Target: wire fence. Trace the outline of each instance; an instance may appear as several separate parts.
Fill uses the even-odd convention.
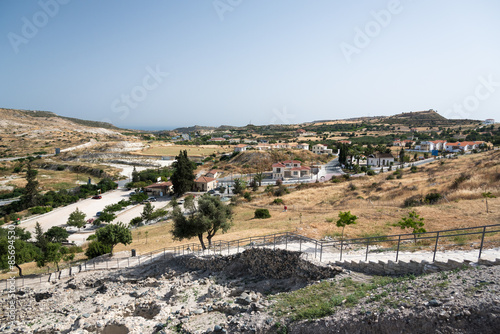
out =
[[[198,243],[192,243],[159,249],[141,255],[110,259],[105,256],[69,265],[55,272],[37,276],[33,275],[16,278],[13,283],[10,279],[0,283],[1,293],[7,293],[10,287],[18,288],[35,285],[39,285],[74,275],[79,272],[128,268],[152,263],[156,260],[191,254],[204,255],[228,255],[240,253],[249,248],[262,247],[302,252],[308,259],[320,261],[345,261],[354,255],[358,259],[363,258],[366,263],[372,253],[377,257],[381,254],[387,254],[386,258],[399,262],[402,252],[426,252],[432,256],[432,262],[436,261],[436,254],[446,255],[445,251],[454,250],[461,248],[476,252],[477,260],[481,259],[483,250],[500,246],[500,224],[473,227],[414,234],[410,233],[404,234],[358,238],[341,240],[318,240],[290,232],[278,233],[262,236],[250,237],[229,241],[218,240],[213,242],[205,249]]]

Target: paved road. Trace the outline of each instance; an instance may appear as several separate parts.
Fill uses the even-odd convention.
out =
[[[70,214],[78,208],[81,211],[86,214],[86,219],[93,218],[97,218],[96,213],[103,210],[105,206],[119,202],[120,200],[129,199],[128,195],[130,191],[123,189],[110,191],[103,194],[101,199],[85,199],[67,206],[55,209],[51,212],[45,214],[32,217],[25,220],[21,221],[20,227],[24,228],[33,233],[35,229],[36,222],[39,222],[43,229],[45,231],[54,226],[61,226],[65,225]],[[142,211],[144,205],[140,204],[126,208],[123,212],[118,213],[114,223],[120,221],[128,224],[132,218],[139,216]],[[78,233],[71,234],[68,240],[81,244],[89,235],[96,230],[90,228],[88,229],[83,229]],[[152,203],[155,208],[159,208],[165,206],[169,199],[165,197],[156,202]],[[78,230],[74,229],[75,233]]]

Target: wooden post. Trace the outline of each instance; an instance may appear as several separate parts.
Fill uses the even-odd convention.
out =
[[[484,241],[485,234],[486,230],[486,226],[484,226],[483,229],[481,241],[479,254],[478,259],[482,258],[481,257]]]
[[[433,262],[435,262],[435,260],[437,249],[439,237],[439,232],[438,230],[436,237],[435,247],[434,249]]]
[[[402,235],[399,235],[397,248],[396,257],[396,262],[398,262],[398,257],[400,248],[401,236]]]

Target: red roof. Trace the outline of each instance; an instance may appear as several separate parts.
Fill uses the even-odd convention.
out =
[[[282,163],[275,163],[271,166],[274,167],[287,167]]]
[[[145,187],[146,188],[148,189],[157,188],[169,187],[172,186],[172,182],[170,181],[166,181],[168,182],[162,182],[153,184]]]
[[[287,160],[282,162],[286,164],[288,163],[291,164],[296,163],[300,164],[301,162],[302,161],[294,160]]]
[[[216,179],[214,178],[203,176],[200,177],[195,180],[195,182],[200,183],[207,183],[215,181]]]

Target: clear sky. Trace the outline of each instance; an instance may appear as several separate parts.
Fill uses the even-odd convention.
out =
[[[324,0],[307,1],[273,0],[131,1],[127,0],[46,0],[34,1],[0,0],[0,107],[51,111],[61,115],[110,122],[121,127],[149,129],[170,129],[181,126],[202,125],[206,126],[293,123],[317,120],[396,114],[401,112],[434,109],[447,118],[500,119],[500,0],[432,0],[370,1]]]

